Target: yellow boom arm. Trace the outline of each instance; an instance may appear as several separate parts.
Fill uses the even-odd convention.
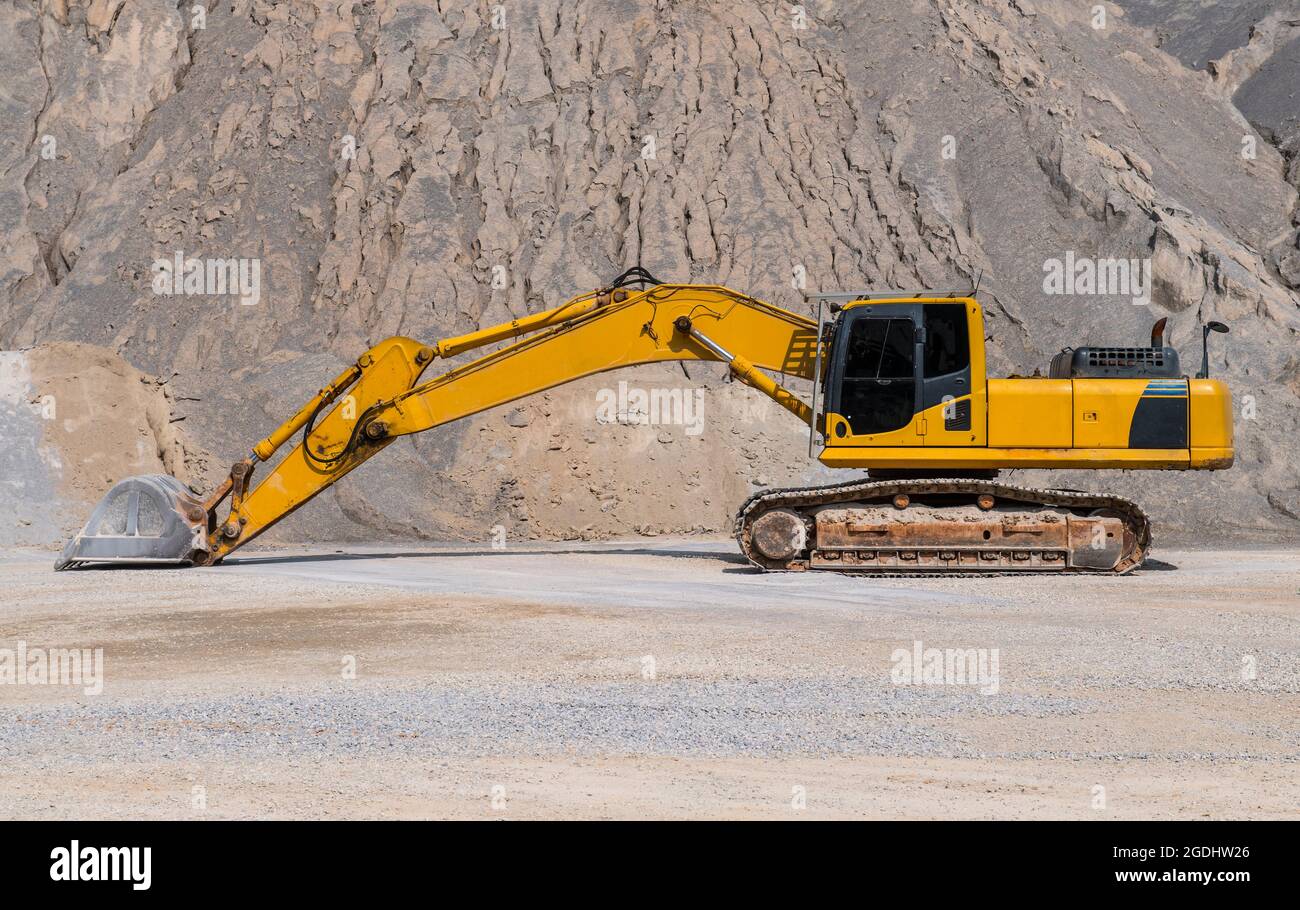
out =
[[[761,370],[812,379],[818,355],[815,322],[725,287],[661,284],[644,290],[608,289],[582,295],[555,309],[426,346],[407,337],[392,337],[374,346],[232,468],[230,479],[204,504],[211,516],[228,494],[231,508],[225,521],[210,520],[208,563],[216,562],[257,536],[401,436],[420,432],[582,377],[622,367],[666,361],[725,361],[736,378],[768,395],[807,424],[811,422],[811,408]],[[421,383],[421,376],[431,362],[518,337],[516,342]],[[285,442],[305,428],[304,438],[255,487],[249,488],[254,464],[268,461]]]

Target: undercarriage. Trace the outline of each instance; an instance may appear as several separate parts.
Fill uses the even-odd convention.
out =
[[[1140,566],[1150,545],[1150,522],[1137,504],[1117,496],[1016,486],[986,479],[928,478],[857,481],[838,485],[760,491],[749,498],[738,512],[735,530],[742,552],[754,565],[769,571],[829,570],[844,573],[886,575],[932,574],[1075,573],[1125,574]]]

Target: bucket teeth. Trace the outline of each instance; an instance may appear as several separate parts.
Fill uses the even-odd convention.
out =
[[[188,565],[200,560],[207,551],[208,515],[201,502],[179,481],[169,475],[143,475],[125,479],[114,486],[95,508],[85,526],[63,549],[55,564],[56,571],[91,563]]]

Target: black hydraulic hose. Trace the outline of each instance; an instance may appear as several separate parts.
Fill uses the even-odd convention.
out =
[[[608,286],[610,290],[627,286],[632,284],[651,285],[661,285],[665,283],[655,277],[646,269],[638,265],[630,268],[621,274]]]
[[[329,469],[349,456],[355,449],[358,435],[372,413],[383,407],[383,403],[372,405],[354,422],[352,430],[347,442],[336,456],[320,456],[312,453],[309,444],[309,436],[313,432],[315,423],[320,413],[333,400],[321,400],[304,426],[302,441],[303,451],[309,462],[320,468]]]
[[[332,457],[323,456],[319,457],[313,454],[309,445],[309,437],[313,431],[315,423],[322,409],[333,401],[323,399],[314,410],[304,426],[302,440],[302,448],[307,459],[318,467],[331,467],[346,456],[352,447],[352,439],[350,438],[343,451],[336,456]],[[355,427],[353,435],[355,436]]]

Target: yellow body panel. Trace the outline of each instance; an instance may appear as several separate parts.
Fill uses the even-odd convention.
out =
[[[1233,407],[1230,393],[1226,385],[1220,381],[1207,379],[1192,379],[1190,383],[1190,443],[1192,450],[1192,467],[1206,469],[1223,469],[1231,466],[1234,455]]]
[[[1070,379],[1012,379],[988,380],[988,445],[995,448],[1017,447],[1022,448],[1066,449],[1073,447],[1073,385]]]
[[[927,408],[920,415],[922,441],[925,446],[949,447],[954,446],[981,446],[985,444],[986,433],[985,406],[986,396],[982,387],[975,394],[955,397],[947,402]],[[963,402],[968,402],[972,412],[970,430],[945,430],[946,418]]]
[[[1024,468],[1180,470],[1192,469],[1220,470],[1233,465],[1232,399],[1225,384],[1217,380],[1081,379],[1016,378],[988,380],[988,447],[941,447],[928,444],[911,446],[827,446],[819,459],[829,467],[862,469],[981,470]],[[1166,407],[1186,421],[1186,443],[1164,448],[1130,446],[1131,437],[1142,436],[1152,413],[1142,414],[1139,403]]]
[[[827,446],[837,448],[860,448],[867,447],[894,448],[912,446],[982,446],[986,433],[983,403],[986,397],[982,392],[975,396],[963,396],[927,409],[914,416],[909,424],[900,430],[873,434],[854,434],[848,431],[842,437],[834,431],[837,426],[849,427],[850,423],[844,416],[831,412],[826,415],[826,425],[832,429]],[[969,431],[945,430],[945,416],[948,410],[963,401],[971,401],[973,410],[971,427]],[[977,422],[974,413],[979,413],[981,418]]]
[[[855,434],[850,432],[840,435],[835,429],[841,426],[847,428],[851,426],[846,417],[829,411],[826,416],[826,425],[832,429],[827,441],[827,447],[895,447],[920,446],[924,443],[921,433],[924,415],[920,414],[914,415],[911,421],[901,429],[873,434]]]
[[[1190,467],[1199,470],[1224,470],[1229,468],[1233,465],[1235,458],[1235,450],[1231,447],[1192,447],[1191,452],[1191,460]]]
[[[1073,445],[1080,448],[1103,449],[1126,448],[1136,408],[1148,383],[1146,379],[1072,379],[1074,391],[1073,423],[1074,431]]]

